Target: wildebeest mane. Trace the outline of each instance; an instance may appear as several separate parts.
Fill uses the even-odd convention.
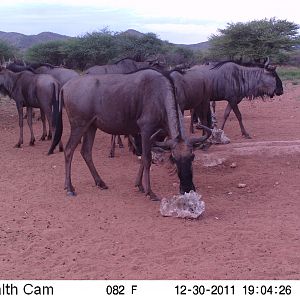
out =
[[[263,68],[265,67],[264,64],[252,62],[243,62],[232,60],[225,60],[227,61],[223,61],[219,62],[211,68],[209,69],[218,69],[224,65],[228,63],[232,63],[236,64],[240,66],[247,67],[256,67]]]
[[[219,69],[218,74],[214,78],[213,83],[215,92],[214,96],[212,100],[222,98],[227,100],[233,97],[233,94],[237,99],[241,99],[245,97],[249,99],[253,99],[260,96],[263,97],[265,94],[265,92],[257,89],[257,84],[260,80],[261,76],[264,71],[264,67],[245,67],[244,65],[235,63],[231,61],[228,61],[217,64],[213,69],[219,68],[225,64],[230,63],[226,68]]]
[[[113,63],[113,64],[117,65],[116,64],[120,63],[120,62],[128,59],[129,60],[133,60],[131,61],[138,62],[136,60],[131,57],[124,57],[126,58],[122,58]]]
[[[30,65],[31,68],[36,69],[40,67],[47,67],[51,69],[58,68],[58,67],[48,63],[34,63]]]

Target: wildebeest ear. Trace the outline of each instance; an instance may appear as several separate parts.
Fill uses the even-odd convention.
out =
[[[278,66],[272,65],[268,65],[268,67],[266,69],[269,71],[275,71],[277,67]]]

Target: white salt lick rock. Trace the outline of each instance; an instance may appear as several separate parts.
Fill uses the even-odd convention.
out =
[[[182,218],[196,219],[202,214],[204,213],[205,209],[205,203],[201,200],[202,196],[197,193],[193,191],[188,192],[183,195],[176,195],[169,199],[163,198],[160,205],[160,213],[164,216],[170,216]]]

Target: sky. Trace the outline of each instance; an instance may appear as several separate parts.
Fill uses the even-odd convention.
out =
[[[299,0],[249,0],[245,1],[241,0],[179,0],[100,0],[96,1],[88,0],[0,0],[0,31],[22,33],[28,35],[49,31],[70,36],[81,36],[88,32],[99,31],[105,27],[114,32],[124,31],[128,29],[134,29],[143,33],[154,32],[160,39],[179,44],[192,44],[207,41],[212,34],[218,34],[218,28],[225,29],[228,23],[246,22],[254,20],[274,18],[287,20],[300,25],[300,7]]]

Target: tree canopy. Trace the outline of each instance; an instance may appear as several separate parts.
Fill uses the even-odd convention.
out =
[[[16,56],[18,51],[17,50],[16,48],[5,42],[0,40],[0,57],[1,61],[3,60],[7,61],[7,60]]]
[[[242,59],[261,59],[268,56],[278,61],[280,58],[285,56],[287,52],[292,51],[299,42],[299,25],[285,20],[277,20],[275,17],[270,19],[256,20],[244,23],[229,23],[226,29],[218,29],[220,35],[212,35],[209,40],[211,44],[210,52],[213,57],[217,58]]]
[[[170,66],[175,66],[179,64],[187,65],[205,62],[208,60],[223,60],[230,59],[248,61],[265,59],[267,56],[271,58],[272,62],[282,63],[294,61],[299,61],[299,50],[290,54],[291,50],[299,49],[300,39],[298,31],[300,27],[295,23],[284,20],[279,20],[275,18],[256,20],[243,23],[228,23],[226,29],[218,29],[219,34],[213,35],[209,38],[209,48],[204,50],[193,50],[188,47],[175,45],[166,41],[162,41],[155,33],[138,34],[129,34],[126,32],[112,32],[107,28],[63,41],[55,41],[38,44],[28,49],[25,55],[25,59],[30,62],[47,62],[56,65],[64,65],[71,68],[83,70],[94,65],[101,65],[111,63],[123,58],[128,57],[134,58],[138,61],[145,61],[147,58],[160,57]],[[6,59],[15,57],[16,49],[3,42],[0,42],[0,57]],[[289,59],[293,56],[293,60]]]

